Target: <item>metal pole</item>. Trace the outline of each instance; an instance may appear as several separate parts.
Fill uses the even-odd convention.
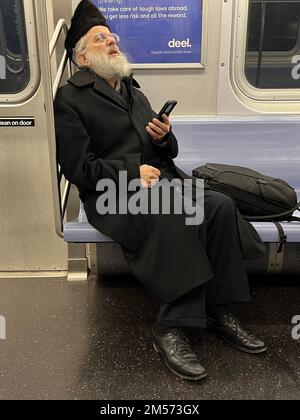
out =
[[[256,79],[256,87],[259,88],[260,86],[261,77],[262,65],[263,54],[264,50],[265,30],[266,22],[266,0],[262,0],[262,13],[261,26],[260,39],[259,50],[258,61]]]

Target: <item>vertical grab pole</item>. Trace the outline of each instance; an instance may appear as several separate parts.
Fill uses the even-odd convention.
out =
[[[266,9],[267,5],[266,4],[266,0],[262,0],[262,10],[261,28],[260,35],[259,52],[257,69],[256,80],[256,87],[258,88],[260,87],[261,75],[262,67],[262,63],[264,48],[265,33],[266,19]]]

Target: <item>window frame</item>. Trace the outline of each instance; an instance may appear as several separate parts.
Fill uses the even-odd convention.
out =
[[[37,45],[36,24],[36,20],[34,0],[23,0],[24,13],[25,17],[25,25],[27,40],[28,49],[29,65],[29,70],[30,76],[28,84],[24,88],[21,92],[15,93],[0,93],[0,107],[6,104],[13,104],[24,103],[33,96],[36,92],[40,82],[40,71],[38,49]]]
[[[247,79],[245,72],[246,59],[249,16],[249,8],[250,0],[236,0],[233,19],[234,19],[234,45],[232,59],[232,77],[238,89],[245,95],[251,99],[262,101],[270,101],[274,102],[285,101],[300,101],[300,89],[289,89],[285,88],[279,89],[264,89],[254,87]],[[289,63],[294,56],[300,54],[300,53],[296,46],[292,51],[287,51],[274,55],[274,53],[270,51],[263,54],[267,59],[267,65],[272,65],[273,61],[278,60],[278,55],[283,59],[282,65]],[[252,52],[254,58],[257,54],[256,52]]]

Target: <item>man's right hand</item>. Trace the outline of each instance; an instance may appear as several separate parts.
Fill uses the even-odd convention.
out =
[[[156,168],[148,165],[144,165],[140,167],[141,183],[143,188],[151,188],[159,182],[159,178],[161,174],[161,172]]]

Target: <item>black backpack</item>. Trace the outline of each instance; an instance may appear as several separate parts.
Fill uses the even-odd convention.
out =
[[[212,163],[209,163],[193,170],[193,177],[204,179],[211,189],[225,194],[233,198],[240,212],[247,221],[270,221],[275,223],[279,231],[281,239],[281,244],[285,243],[287,238],[284,234],[283,227],[277,222],[282,221],[300,221],[300,218],[294,217],[293,214],[295,210],[300,209],[300,203],[297,199],[297,195],[294,189],[288,183],[283,180],[261,174],[251,169],[243,167]]]

